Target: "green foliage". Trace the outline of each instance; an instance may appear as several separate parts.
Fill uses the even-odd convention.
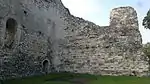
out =
[[[144,55],[145,53],[146,57],[147,55],[150,60],[150,43],[148,43],[144,45],[143,49]]]
[[[144,17],[142,25],[147,29],[150,29],[150,10],[146,13],[148,14]]]
[[[25,78],[13,79],[4,81],[4,84],[150,84],[150,78],[146,78],[146,77],[141,78],[129,76],[98,76],[97,74],[97,76],[86,74],[81,74],[65,73],[59,73],[55,74],[51,74],[42,76],[29,77]]]

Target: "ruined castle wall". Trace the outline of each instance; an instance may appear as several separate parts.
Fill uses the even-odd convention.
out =
[[[144,75],[148,70],[148,63],[146,58],[145,58],[140,50],[142,46],[142,41],[141,36],[139,30],[136,12],[133,8],[129,7],[124,7],[113,9],[110,16],[110,25],[102,27],[94,24],[81,18],[75,17],[69,13],[69,10],[63,6],[61,0],[0,0],[0,8],[2,9],[0,15],[0,79],[4,79],[8,78],[29,76],[34,75],[39,75],[43,73],[55,72],[68,71],[78,73],[85,73],[107,75]]]
[[[80,73],[100,74],[103,75],[139,75],[137,76],[145,75],[148,70],[148,64],[147,59],[143,54],[141,50],[142,46],[142,40],[141,35],[139,31],[139,29],[136,11],[133,8],[129,7],[120,7],[122,8],[117,8],[113,9],[110,15],[110,25],[108,26],[101,27],[94,24],[88,21],[86,21],[80,18],[72,17],[69,18],[71,22],[68,22],[68,24],[72,24],[68,27],[67,31],[70,32],[66,36],[66,37],[69,41],[69,42],[66,47],[67,49],[68,47],[68,53],[67,51],[68,56],[66,56],[64,60],[65,68],[68,72],[69,71]]]
[[[1,10],[0,19],[1,24],[0,25],[0,78],[5,79],[5,78],[20,77],[25,76],[38,75],[43,73],[44,68],[46,69],[46,73],[48,72],[55,71],[55,66],[60,65],[59,60],[58,58],[60,49],[59,47],[59,43],[63,37],[64,36],[63,25],[63,21],[61,18],[68,13],[64,11],[66,10],[62,5],[62,3],[58,0],[49,0],[45,1],[41,0],[0,0],[0,6]],[[8,28],[6,27],[8,19],[12,19],[14,22],[10,21],[9,25],[12,23],[16,23],[14,24]],[[47,62],[49,63],[44,63]]]

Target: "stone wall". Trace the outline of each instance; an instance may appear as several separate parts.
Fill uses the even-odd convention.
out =
[[[141,51],[142,46],[142,42],[141,35],[139,29],[136,12],[133,8],[129,7],[122,7],[113,9],[110,16],[110,25],[102,27],[94,24],[81,18],[76,17],[70,14],[69,9],[65,8],[60,0],[0,0],[0,8],[2,9],[0,15],[0,78],[2,79],[35,75],[40,75],[45,73],[67,71],[77,73],[85,73],[107,75],[136,75],[140,76],[145,75],[148,70],[148,60]]]
[[[59,51],[59,44],[58,46],[59,41],[63,38],[64,34],[63,25],[64,27],[64,22],[61,18],[68,14],[67,9],[64,8],[62,4],[59,0],[0,0],[0,9],[1,7],[0,13],[1,11],[0,18],[0,78],[4,79],[6,78],[19,77],[35,75],[40,75],[46,72],[47,73],[54,71],[55,71],[55,66],[59,64],[56,63],[59,62],[58,57]],[[53,60],[57,61],[55,63]],[[53,62],[56,64],[54,66]]]
[[[141,35],[139,31],[139,29],[136,11],[131,7],[119,7],[121,8],[117,8],[113,9],[110,15],[110,25],[108,26],[103,26],[105,27],[98,26],[92,23],[79,18],[74,17],[70,17],[69,20],[70,20],[68,24],[72,24],[68,27],[67,31],[70,33],[65,38],[69,39],[69,43],[67,45],[69,57],[65,56],[64,57],[66,58],[68,65],[64,63],[65,65],[65,70],[80,73],[100,74],[103,75],[136,75],[140,76],[141,75],[145,75],[148,70],[148,64],[147,60],[148,60],[141,51],[142,45],[142,40]]]

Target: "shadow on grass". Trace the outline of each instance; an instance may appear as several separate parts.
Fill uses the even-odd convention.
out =
[[[55,81],[64,82],[68,82],[72,84],[87,84],[89,81],[97,79],[96,78],[96,76],[88,75],[90,74],[86,74],[80,75],[82,74],[75,74],[70,73],[57,77],[44,80],[47,81]]]
[[[21,78],[6,80],[5,80],[3,84],[150,84],[150,78],[144,77],[138,78],[140,77],[128,76],[101,76],[95,75],[83,74],[67,73],[51,73],[51,74],[40,76],[29,77]]]
[[[29,77],[21,78],[6,80],[5,80],[3,84],[88,84],[86,83],[92,80],[95,80],[96,76],[91,75],[87,74],[81,74],[65,73],[51,73],[51,74],[40,76]]]

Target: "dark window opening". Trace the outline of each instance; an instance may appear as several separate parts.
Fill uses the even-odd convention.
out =
[[[6,27],[5,38],[5,46],[9,48],[11,48],[14,42],[15,36],[17,29],[17,24],[16,20],[12,19],[14,18],[9,18],[6,23]]]

